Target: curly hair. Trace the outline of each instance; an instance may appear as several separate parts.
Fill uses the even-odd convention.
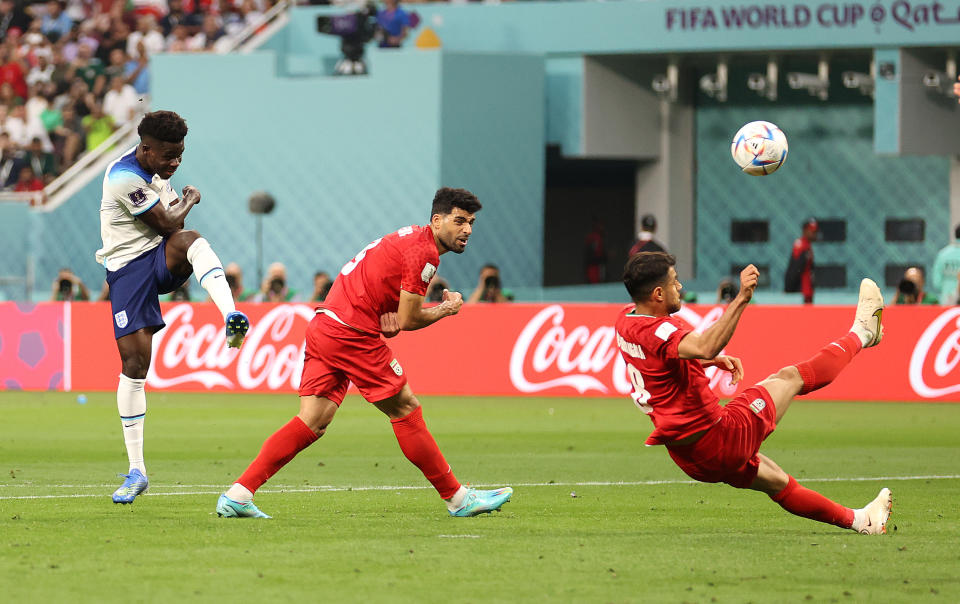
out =
[[[433,200],[431,215],[438,214],[445,215],[450,214],[455,207],[472,214],[482,209],[482,205],[476,196],[466,189],[458,188],[442,187],[437,191]]]
[[[138,133],[141,138],[148,136],[161,141],[173,143],[183,142],[188,130],[185,120],[175,112],[161,110],[145,114],[138,127]]]

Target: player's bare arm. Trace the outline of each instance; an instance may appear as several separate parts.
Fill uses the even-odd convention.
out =
[[[172,201],[168,207],[164,207],[162,203],[157,203],[149,210],[138,216],[138,218],[155,230],[160,235],[166,237],[183,228],[185,219],[192,208],[199,203],[201,195],[196,187],[188,185],[182,190],[182,197]]]
[[[463,304],[462,294],[451,291],[444,289],[442,301],[435,306],[428,308],[423,308],[424,296],[401,290],[398,311],[400,329],[407,331],[417,330],[432,324],[445,317],[458,313]]]
[[[714,359],[723,349],[732,337],[741,316],[751,299],[758,282],[759,270],[752,264],[744,268],[740,276],[740,289],[737,295],[717,322],[700,334],[692,333],[687,334],[679,343],[678,352],[680,358],[689,359]]]

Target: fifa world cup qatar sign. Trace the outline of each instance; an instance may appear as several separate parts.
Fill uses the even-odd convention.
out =
[[[445,318],[432,326],[387,340],[415,392],[420,394],[459,395],[602,396],[626,398],[630,388],[613,325],[623,304],[483,304],[465,306],[457,316]],[[221,315],[212,304],[163,303],[162,308],[167,326],[155,335],[147,389],[176,391],[265,392],[295,396],[302,370],[305,329],[315,314],[308,304],[240,304],[253,325],[241,350],[226,348]],[[115,391],[120,363],[111,327],[112,314],[108,303],[47,303],[32,305],[0,304],[0,390]],[[960,307],[890,306],[884,312],[885,335],[881,345],[861,352],[831,385],[804,398],[829,400],[960,401]],[[724,353],[741,358],[746,373],[743,384],[730,385],[728,374],[710,367],[711,387],[720,398],[728,398],[786,366],[806,359],[850,328],[854,307],[751,306],[746,311]],[[676,315],[693,330],[704,331],[723,314],[723,306],[687,305]]]

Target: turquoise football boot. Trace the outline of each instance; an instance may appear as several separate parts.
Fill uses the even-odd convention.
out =
[[[450,515],[456,517],[470,517],[485,513],[489,513],[493,511],[499,511],[502,505],[510,500],[513,490],[510,486],[494,490],[479,490],[471,488],[467,488],[467,494],[461,507],[455,510],[449,510]]]
[[[253,502],[238,502],[229,498],[224,494],[219,497],[216,510],[219,517],[232,518],[270,518],[272,517],[262,512],[255,506]]]

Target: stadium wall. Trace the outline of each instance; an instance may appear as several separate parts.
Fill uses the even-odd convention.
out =
[[[420,394],[448,395],[627,396],[631,388],[611,324],[623,306],[607,304],[466,305],[458,316],[438,323],[429,329],[406,333],[389,341],[414,390]],[[155,336],[153,362],[147,378],[148,388],[175,391],[211,391],[295,393],[301,375],[304,331],[315,312],[306,304],[240,304],[241,309],[249,315],[253,326],[241,350],[226,349],[221,316],[213,304],[163,303],[162,308],[167,327]],[[110,329],[111,311],[108,303],[47,303],[35,305],[0,304],[0,322],[6,326],[0,339],[0,390],[62,390],[86,392],[115,390],[119,361]],[[881,345],[860,354],[835,382],[805,399],[960,402],[960,369],[955,345],[960,334],[960,308],[893,306],[884,310],[885,338]],[[852,307],[751,306],[724,352],[741,358],[745,368],[745,383],[733,387],[721,372],[708,371],[715,394],[727,399],[785,366],[807,358],[842,333],[849,323]],[[687,305],[676,315],[696,330],[706,329],[722,315],[723,306]],[[462,354],[445,354],[457,343],[464,343]]]

